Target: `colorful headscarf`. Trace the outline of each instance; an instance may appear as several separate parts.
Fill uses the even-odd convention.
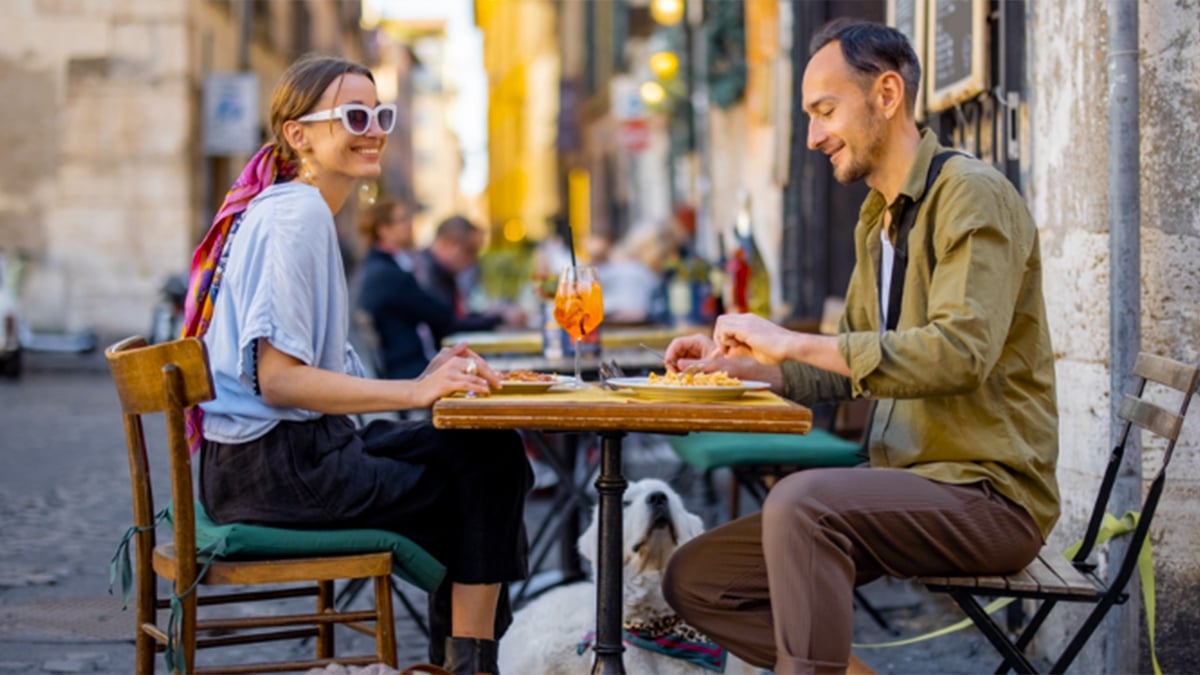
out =
[[[219,264],[237,218],[246,208],[252,199],[275,182],[280,175],[288,176],[293,172],[290,163],[283,161],[275,144],[267,143],[252,157],[227,193],[210,229],[194,253],[190,270],[188,292],[185,299],[184,319],[180,337],[203,337],[209,326],[215,305],[215,299],[221,283],[221,268]],[[202,410],[197,406],[186,411],[185,422],[189,446],[193,454],[199,449],[202,438]]]

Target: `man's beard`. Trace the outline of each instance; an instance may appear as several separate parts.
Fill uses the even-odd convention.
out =
[[[850,162],[842,167],[835,167],[834,176],[837,181],[843,184],[849,184],[865,178],[875,169],[884,141],[884,127],[883,118],[872,104],[868,102],[867,107],[867,119],[863,132],[865,139],[865,146],[861,152],[853,152]]]

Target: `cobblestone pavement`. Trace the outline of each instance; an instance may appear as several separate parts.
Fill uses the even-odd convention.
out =
[[[99,354],[80,357],[33,354],[20,381],[0,381],[0,673],[131,673],[133,668],[132,611],[121,611],[119,598],[108,595],[108,565],[116,542],[132,519],[123,433],[116,396]],[[913,646],[856,652],[870,665],[883,673],[973,672],[992,671],[999,661],[977,632],[972,629]],[[947,623],[958,615],[950,607],[902,582],[882,582],[866,588],[866,593],[902,634],[912,635]],[[627,472],[633,477],[674,475],[675,469],[660,443],[647,442],[638,451],[636,441],[627,456]],[[399,659],[402,664],[425,660],[425,644],[414,623],[397,603]],[[256,658],[281,658],[308,653],[309,645],[288,644],[235,648],[225,658],[236,660],[253,650]],[[859,611],[855,638],[861,642],[876,642],[891,638]],[[339,650],[370,652],[371,644],[365,637],[349,631],[339,635]],[[547,510],[547,500],[531,500],[529,516],[533,523]],[[418,592],[406,591],[421,609],[425,601]],[[160,491],[168,489],[164,474],[156,476]],[[693,490],[684,487],[685,496],[694,503]],[[148,428],[149,439],[162,429]]]

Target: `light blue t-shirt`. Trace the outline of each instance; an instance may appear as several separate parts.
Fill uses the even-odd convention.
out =
[[[209,328],[205,335],[217,398],[202,405],[204,438],[225,443],[242,443],[261,437],[281,421],[307,421],[322,416],[316,411],[268,406],[256,391],[255,340],[265,338],[276,348],[309,365],[336,372],[362,376],[362,365],[348,342],[349,317],[347,287],[332,214],[317,189],[301,182],[273,184],[251,201],[235,234],[227,245],[228,257]]]

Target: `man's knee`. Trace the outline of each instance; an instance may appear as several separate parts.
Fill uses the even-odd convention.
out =
[[[827,481],[820,470],[810,469],[791,474],[783,478],[771,489],[763,503],[762,511],[763,527],[767,529],[781,523],[797,521],[815,521],[827,508],[825,495],[830,488]]]

